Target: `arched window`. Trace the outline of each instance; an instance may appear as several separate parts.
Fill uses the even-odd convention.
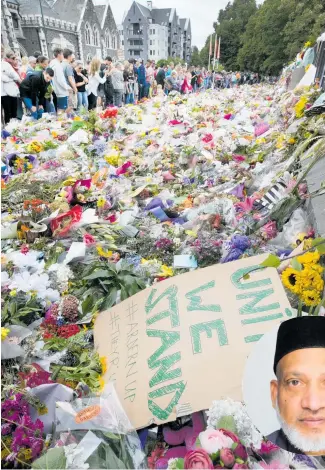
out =
[[[97,46],[98,47],[100,43],[99,42],[99,33],[98,29],[96,25],[94,25],[93,30],[93,42],[94,46]]]
[[[115,34],[112,39],[112,48],[115,49],[116,49],[116,39]]]
[[[110,34],[108,28],[105,31],[105,46],[106,48],[110,48],[111,47],[110,44]]]
[[[86,62],[91,62],[92,58],[92,55],[88,53],[87,56],[86,60],[88,61]]]
[[[85,42],[87,45],[91,45],[92,43],[92,36],[91,29],[89,23],[86,23],[85,26]]]

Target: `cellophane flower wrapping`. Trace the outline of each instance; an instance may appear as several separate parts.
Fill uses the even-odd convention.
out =
[[[80,468],[99,469],[106,468],[141,469],[146,467],[145,455],[141,448],[141,443],[137,433],[133,427],[120,403],[113,384],[109,382],[105,387],[100,396],[92,396],[85,398],[78,398],[72,402],[58,402],[56,413],[56,432],[54,441],[56,447],[64,447],[65,457],[67,461],[67,468]]]

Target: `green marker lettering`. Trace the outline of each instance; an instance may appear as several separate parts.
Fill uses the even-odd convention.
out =
[[[263,312],[280,308],[280,304],[278,302],[270,304],[270,305],[255,307],[257,303],[274,293],[274,289],[270,288],[262,291],[240,294],[239,293],[236,297],[237,300],[252,298],[254,299],[243,306],[239,309],[240,314],[251,314],[256,313]]]
[[[283,317],[282,313],[278,313],[280,314],[273,314],[261,317],[260,317],[249,319],[242,320],[241,323],[244,325],[248,324],[252,324],[261,322],[279,319]]]
[[[202,347],[200,337],[200,333],[206,333],[208,338],[212,338],[212,330],[215,329],[217,330],[217,334],[220,346],[228,345],[228,340],[226,331],[224,321],[220,319],[217,320],[209,321],[210,322],[201,323],[190,326],[190,332],[192,344],[193,354],[197,354],[202,352]]]
[[[250,272],[251,270],[259,268],[261,266],[255,265],[257,266],[252,266],[244,268],[242,268],[238,270],[234,273],[232,274],[231,279],[232,282],[235,287],[241,289],[249,289],[253,288],[260,287],[271,284],[271,279],[267,278],[267,279],[250,282],[246,282],[242,283],[242,279],[244,275]]]
[[[201,305],[202,300],[200,296],[196,295],[209,289],[215,287],[215,281],[211,281],[187,293],[186,296],[187,299],[190,300],[190,304],[187,308],[187,311],[202,311],[221,312],[221,308],[220,305],[215,304],[207,305]]]
[[[184,392],[186,385],[183,380],[182,381],[162,387],[157,390],[153,391],[148,394],[148,407],[149,409],[155,417],[161,420],[166,420],[172,412],[174,408],[178,403],[183,392]],[[168,405],[164,410],[156,404],[153,400],[172,393],[175,392],[174,396]]]
[[[181,361],[181,354],[182,353],[178,352],[171,355],[161,359],[151,364],[150,369],[159,367],[159,369],[156,373],[152,378],[149,383],[150,389],[159,383],[174,379],[182,375],[180,367],[170,371],[168,371],[175,363]]]
[[[153,297],[154,297],[158,289],[152,289],[146,303],[145,308],[146,313],[149,314],[156,305],[165,297],[167,297],[169,302],[169,309],[165,310],[154,315],[154,316],[147,320],[147,325],[151,325],[151,324],[164,318],[170,316],[171,324],[173,328],[180,325],[178,308],[177,295],[178,290],[176,286],[172,285],[163,292],[157,299],[153,301]]]

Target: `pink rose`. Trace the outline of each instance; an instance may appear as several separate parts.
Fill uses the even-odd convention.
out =
[[[236,448],[234,449],[234,453],[236,457],[240,458],[241,460],[246,461],[248,457],[248,455],[245,447],[240,443],[238,443]]]
[[[193,451],[189,451],[185,456],[184,463],[184,468],[187,469],[208,469],[212,470],[214,467],[211,459],[206,451],[202,449],[197,449]]]
[[[234,464],[233,469],[248,469],[249,467],[245,464],[241,464],[235,463],[235,466]]]
[[[220,428],[219,431],[220,431],[225,435],[232,439],[232,441],[236,443],[240,443],[240,441],[237,435],[236,435],[230,431],[222,428]]]
[[[232,450],[228,448],[224,448],[220,450],[220,461],[222,461],[225,467],[228,468],[232,468],[235,462],[235,458],[234,454]]]
[[[289,470],[289,467],[285,465],[278,461],[273,461],[269,464],[268,464],[264,462],[259,462],[259,465],[264,469],[269,470],[267,469],[274,470]]]
[[[263,441],[261,445],[261,447],[259,451],[260,452],[263,454],[265,453],[269,453],[274,451],[278,451],[279,449],[279,447],[272,442],[268,440],[269,441]]]
[[[276,222],[274,221],[270,221],[264,225],[260,230],[262,235],[264,238],[269,240],[273,238],[277,235],[277,229]]]
[[[240,163],[246,160],[246,157],[242,155],[235,154],[232,158],[235,162]]]
[[[96,243],[96,240],[91,234],[87,233],[83,235],[83,242],[87,245],[85,246],[90,246]]]
[[[201,445],[204,450],[210,454],[216,453],[221,449],[231,447],[234,442],[231,437],[224,434],[223,430],[207,429],[199,434],[199,438]]]

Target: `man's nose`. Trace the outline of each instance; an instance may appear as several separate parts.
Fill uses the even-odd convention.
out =
[[[301,403],[302,408],[311,410],[311,411],[315,412],[319,411],[323,409],[325,415],[325,391],[324,384],[310,383],[306,388],[303,395]]]

